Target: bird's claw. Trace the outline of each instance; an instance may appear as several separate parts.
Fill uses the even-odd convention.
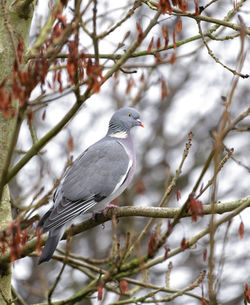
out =
[[[116,209],[119,207],[117,205],[110,203],[104,210],[103,212],[104,216],[107,216],[107,214],[110,208],[111,209]]]
[[[93,211],[92,214],[92,220],[95,221],[97,220],[97,215],[102,213],[102,211]]]

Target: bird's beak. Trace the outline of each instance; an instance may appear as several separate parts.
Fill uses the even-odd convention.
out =
[[[140,126],[144,128],[144,124],[138,119],[137,120]]]

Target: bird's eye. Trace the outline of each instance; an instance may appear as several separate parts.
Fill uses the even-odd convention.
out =
[[[131,117],[131,113],[129,113],[128,116]]]

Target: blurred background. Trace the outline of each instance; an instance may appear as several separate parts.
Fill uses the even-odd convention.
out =
[[[131,185],[118,200],[118,205],[158,206],[167,186],[180,164],[189,132],[193,132],[192,146],[183,167],[182,173],[168,203],[168,207],[180,207],[185,202],[200,174],[214,143],[213,133],[217,128],[225,108],[224,101],[231,92],[235,76],[219,64],[210,56],[201,39],[186,39],[199,35],[198,25],[192,18],[178,17],[166,14],[161,16],[158,22],[135,53],[146,51],[153,36],[155,49],[157,38],[161,37],[160,46],[164,46],[162,26],[168,30],[169,44],[173,44],[173,32],[177,41],[184,41],[181,46],[160,52],[160,57],[148,55],[130,58],[119,72],[102,86],[100,93],[93,95],[64,129],[43,148],[41,153],[29,162],[10,183],[13,206],[13,213],[29,205],[48,192],[62,175],[70,155],[74,159],[85,149],[105,135],[110,117],[116,109],[126,106],[136,107],[146,128],[133,130],[137,155],[137,166],[136,175]],[[245,210],[231,222],[220,226],[216,233],[215,260],[216,288],[219,304],[243,304],[244,285],[250,280],[250,245],[248,241],[250,226],[248,222],[249,211]],[[224,143],[226,148],[234,148],[233,159],[229,159],[219,174],[216,197],[217,201],[226,202],[240,199],[249,196],[250,184],[250,138],[249,134],[250,118],[245,118],[239,125],[243,130],[233,130],[226,137]],[[54,260],[38,266],[36,257],[30,256],[15,262],[13,269],[13,285],[28,304],[44,302],[49,288],[55,280],[61,268],[61,263]],[[64,68],[62,72],[63,93],[57,85],[53,90],[46,86],[43,93],[38,86],[32,93],[31,102],[39,104],[40,109],[34,113],[33,125],[39,139],[59,121],[75,102],[75,97],[68,86],[67,75]],[[204,249],[209,250],[209,237],[205,236],[194,247],[171,258],[173,266],[170,278],[170,288],[181,289],[193,282],[202,270],[207,270],[208,261],[203,259]],[[136,22],[144,30],[155,12],[144,2],[127,21],[99,42],[100,57],[104,54],[122,54],[137,37]],[[86,258],[102,259],[109,255],[112,242],[112,224],[110,222],[73,237],[71,244],[71,252]],[[214,40],[206,36],[210,48],[221,62],[234,70],[238,70],[242,41],[237,32],[224,26],[213,32]],[[133,1],[118,1],[97,1],[97,32],[101,33],[125,16],[133,5]],[[59,300],[70,296],[88,283],[90,278],[78,270],[67,266],[53,295],[53,300]],[[210,216],[205,216],[192,223],[191,218],[182,219],[167,241],[167,247],[173,249],[179,246],[183,238],[189,238],[208,226]],[[250,106],[250,79],[239,78],[229,111],[232,121]],[[121,218],[117,225],[117,233],[123,246],[127,231],[135,238],[149,220],[141,217]],[[225,18],[237,1],[205,1],[199,1],[199,6],[206,7],[202,15],[219,19]],[[49,14],[53,2],[39,0],[36,6],[30,37],[30,45],[34,42]],[[147,276],[150,283],[164,287],[169,260],[150,268]],[[28,124],[23,124],[14,163],[31,147],[32,141]],[[248,28],[249,24],[250,1],[239,1],[243,6],[228,20],[239,25],[239,14]],[[80,34],[80,49],[87,53],[94,53],[93,42],[82,28]],[[244,62],[241,73],[250,74],[249,35],[244,37]],[[83,16],[84,26],[92,32],[93,7],[91,3]],[[170,304],[201,304],[200,300],[185,295],[174,300]],[[63,13],[69,22],[73,17],[74,1],[70,1]],[[111,292],[103,299],[102,304],[110,304],[118,300],[118,296]],[[100,64],[104,65],[104,73],[116,62],[107,58],[100,58]],[[100,304],[95,293],[78,304]],[[199,199],[205,204],[211,203],[211,189],[207,190]],[[208,33],[215,24],[201,21],[202,33]],[[212,164],[201,181],[205,185],[214,173]],[[147,252],[149,233],[140,245],[139,253]],[[51,201],[32,213],[42,215],[52,205]],[[243,220],[245,231],[243,240],[239,236],[238,227]],[[162,219],[162,230],[167,229],[168,219]],[[202,284],[193,291],[198,295],[202,294]],[[189,1],[189,11],[194,12],[195,8],[193,1]],[[203,291],[207,294],[207,277],[203,282]],[[52,81],[55,71],[51,70],[47,79]],[[177,32],[177,24],[181,20],[183,29]],[[176,196],[177,188],[182,195],[178,202]],[[164,297],[166,293],[160,292],[155,299]],[[64,59],[58,59],[58,65],[65,65]],[[145,290],[141,289],[137,295],[145,295]],[[61,241],[60,248],[65,248],[65,241]],[[163,255],[165,249],[161,249],[157,255]],[[67,54],[67,46],[61,52]],[[42,190],[35,200],[33,196]],[[83,1],[82,8],[87,5]],[[141,280],[141,276],[133,277]]]

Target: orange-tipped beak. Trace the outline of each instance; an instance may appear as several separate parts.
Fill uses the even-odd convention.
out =
[[[136,120],[139,122],[140,126],[144,128],[144,124],[138,119]]]

